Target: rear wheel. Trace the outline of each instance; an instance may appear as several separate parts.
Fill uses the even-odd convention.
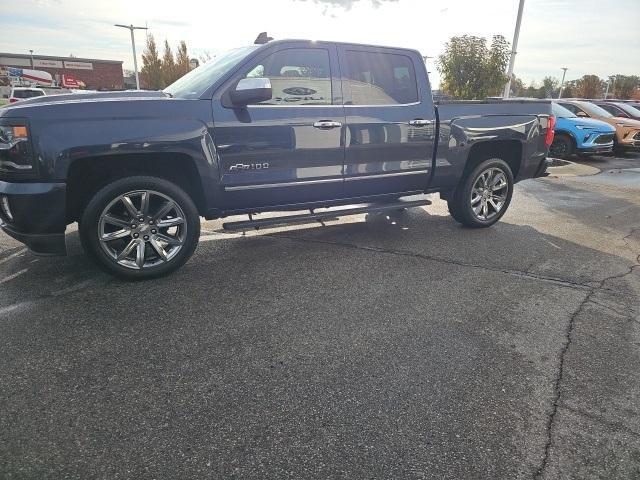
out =
[[[549,152],[551,157],[565,159],[571,156],[573,152],[573,142],[568,136],[560,134],[555,136],[553,142],[550,147]]]
[[[506,162],[496,157],[482,162],[467,175],[463,179],[454,193],[448,201],[448,208],[453,218],[463,225],[474,228],[484,228],[493,225],[504,215],[510,203],[513,192],[514,179],[510,168]]]
[[[80,223],[80,236],[86,252],[106,271],[121,278],[132,280],[153,278],[167,274],[182,266],[192,255],[198,243],[200,225],[198,212],[190,197],[180,188],[166,180],[154,177],[131,177],[118,180],[106,186],[93,197],[84,211]]]

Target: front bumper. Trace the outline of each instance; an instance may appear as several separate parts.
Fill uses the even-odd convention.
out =
[[[7,199],[11,215],[10,216],[0,207],[0,227],[5,233],[23,243],[35,253],[45,255],[66,255],[65,237],[66,221],[66,183],[12,183],[0,181],[0,196]]]

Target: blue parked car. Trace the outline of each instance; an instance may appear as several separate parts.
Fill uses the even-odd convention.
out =
[[[589,118],[579,117],[569,110],[556,103],[552,103],[552,113],[556,117],[555,134],[554,140],[550,148],[550,156],[557,158],[567,158],[574,154],[591,154],[612,152],[614,143],[615,131],[614,127],[604,122]]]

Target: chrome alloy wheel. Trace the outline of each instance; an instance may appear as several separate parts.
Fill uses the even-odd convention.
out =
[[[480,174],[477,178],[472,188],[470,197],[471,207],[476,217],[481,220],[485,221],[490,219],[499,214],[506,202],[509,190],[509,186],[506,174],[501,168],[491,167]]]
[[[99,217],[98,236],[102,249],[118,264],[131,269],[144,269],[171,261],[182,248],[186,238],[187,229],[186,216],[178,204],[168,196],[153,190],[137,190],[120,195],[110,202]]]

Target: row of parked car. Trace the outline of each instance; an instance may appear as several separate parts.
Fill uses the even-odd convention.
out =
[[[556,118],[555,135],[554,140],[550,148],[550,156],[558,158],[567,158],[574,154],[600,154],[613,152],[618,153],[630,150],[640,151],[640,101],[593,100],[573,99],[560,99],[553,102],[553,113]]]

